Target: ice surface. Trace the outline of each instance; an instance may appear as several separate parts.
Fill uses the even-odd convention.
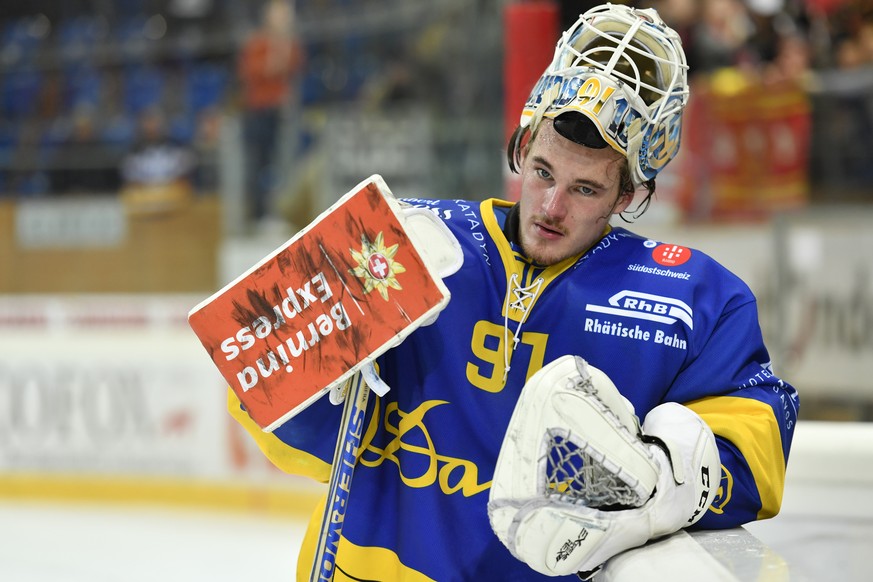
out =
[[[297,557],[305,526],[303,522],[263,516],[201,512],[165,508],[46,504],[5,500],[0,505],[0,580],[7,582],[237,582],[243,580],[293,580]]]

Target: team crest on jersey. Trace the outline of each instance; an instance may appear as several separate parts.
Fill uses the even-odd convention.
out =
[[[731,499],[734,480],[731,474],[723,464],[720,469],[722,474],[718,490],[709,510],[717,514],[722,514],[725,508]]]
[[[362,243],[361,250],[349,249],[353,260],[358,264],[354,269],[348,269],[350,273],[363,280],[365,294],[376,289],[384,300],[388,302],[388,288],[403,289],[395,276],[406,271],[405,267],[394,259],[399,245],[395,244],[389,247],[385,246],[383,233],[379,232],[374,241],[369,241],[365,235],[361,236]]]
[[[586,309],[593,312],[671,324],[681,320],[689,329],[693,329],[693,312],[690,306],[684,302],[674,298],[628,290],[623,290],[610,297],[607,305],[586,304]]]

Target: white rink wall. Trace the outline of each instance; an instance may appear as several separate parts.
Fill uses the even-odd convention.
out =
[[[0,298],[0,496],[101,499],[122,501],[159,500],[183,504],[277,508],[308,514],[319,486],[299,478],[279,473],[261,454],[248,437],[226,413],[226,385],[187,323],[187,311],[203,298],[198,296],[122,296],[8,296]]]

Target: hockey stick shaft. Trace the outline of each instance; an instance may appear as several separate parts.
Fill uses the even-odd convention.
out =
[[[326,582],[332,581],[336,565],[336,555],[348,502],[351,482],[364,427],[365,413],[370,389],[359,371],[349,379],[343,411],[328,488],[327,499],[310,577],[311,582]]]

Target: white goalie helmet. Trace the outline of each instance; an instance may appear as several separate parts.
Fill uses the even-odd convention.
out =
[[[679,148],[681,129],[681,116],[689,96],[686,59],[678,34],[666,25],[654,9],[636,9],[621,5],[606,4],[585,12],[557,43],[553,59],[534,87],[523,110],[519,126],[533,132],[544,117],[554,119],[567,112],[578,112],[589,118],[598,132],[586,131],[576,123],[561,124],[556,120],[556,130],[567,138],[591,147],[611,147],[627,156],[634,185],[638,187],[654,177],[676,154]]]

